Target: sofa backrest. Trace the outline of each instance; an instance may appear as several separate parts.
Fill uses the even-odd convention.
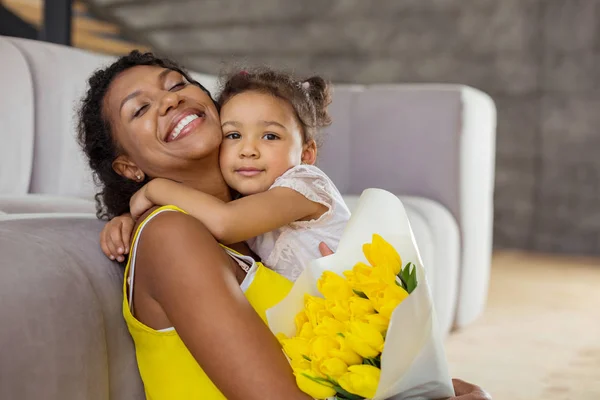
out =
[[[324,131],[324,144],[319,152],[318,165],[327,172],[343,194],[359,194],[367,187],[379,187],[397,194],[430,198],[445,206],[462,226],[463,195],[475,188],[485,194],[477,202],[483,202],[490,211],[493,185],[495,130],[495,108],[489,96],[474,89],[458,85],[418,85],[366,86],[356,85],[335,85],[333,100],[330,110],[334,123]],[[3,132],[19,132],[18,136],[8,136],[12,150],[2,147],[0,163],[0,194],[17,194],[26,190],[35,193],[92,198],[95,191],[90,172],[75,139],[76,107],[85,90],[86,82],[92,71],[113,61],[114,57],[102,56],[77,49],[23,39],[0,37],[0,59],[9,61],[9,67],[18,77],[18,81],[4,75],[0,77],[16,96],[16,103],[4,95],[0,100],[2,106],[0,122]],[[217,80],[213,75],[192,74],[211,91],[216,92]],[[484,167],[470,168],[464,160],[483,160]],[[472,181],[463,179],[469,174],[479,174]],[[21,154],[18,164],[10,161]]]
[[[0,131],[1,135],[0,156],[0,195],[20,195],[28,193],[33,159],[34,133],[34,105],[33,84],[27,63],[18,49],[10,41],[0,36],[0,58],[2,65],[2,72],[0,76],[0,85],[3,94],[0,98]]]

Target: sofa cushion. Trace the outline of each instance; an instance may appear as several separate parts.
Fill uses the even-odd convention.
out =
[[[19,219],[14,216],[9,220],[0,220],[0,318],[2,322],[0,330],[0,388],[1,398],[62,400],[66,399],[113,400],[144,399],[143,389],[137,368],[134,347],[121,314],[123,271],[121,267],[109,261],[101,252],[97,239],[103,223],[93,218],[47,217]]]

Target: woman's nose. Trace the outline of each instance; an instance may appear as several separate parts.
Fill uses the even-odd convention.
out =
[[[183,100],[177,93],[173,92],[166,92],[162,97],[160,101],[160,115],[166,115],[170,111],[178,106]]]

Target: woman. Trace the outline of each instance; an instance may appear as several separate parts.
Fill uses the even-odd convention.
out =
[[[222,248],[200,222],[180,212],[162,212],[145,226],[135,253],[130,254],[136,265],[135,288],[130,300],[136,306],[131,310],[140,329],[151,335],[158,335],[167,330],[169,335],[180,338],[188,352],[227,399],[307,399],[297,388],[291,370],[276,340],[246,299],[239,286],[244,281],[245,273],[237,256],[233,252]],[[172,62],[151,55],[134,52],[93,75],[88,82],[90,86],[80,111],[79,138],[102,189],[97,198],[103,202],[98,215],[111,217],[127,211],[130,197],[152,177],[162,177],[178,181],[226,201],[231,200],[231,194],[219,170],[218,153],[222,136],[218,111],[209,93]],[[180,354],[180,349],[166,351],[162,348],[143,349],[137,345],[138,361],[147,391],[168,372],[155,363],[151,369],[143,364],[141,355],[155,352],[165,355],[164,365],[172,365],[171,354]],[[178,121],[190,112],[198,116],[173,142],[167,140]],[[476,393],[477,387],[466,386],[467,399],[486,399]],[[245,244],[230,246],[239,252],[249,254]],[[180,370],[176,377],[194,376],[189,370]],[[194,386],[197,382],[181,381],[181,386]],[[148,393],[149,397],[158,398],[157,393]]]

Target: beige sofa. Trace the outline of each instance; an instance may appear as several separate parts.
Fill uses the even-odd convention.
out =
[[[134,399],[143,397],[132,345],[120,315],[122,269],[102,256],[96,239],[103,223],[95,219],[93,201],[94,183],[75,141],[74,110],[91,72],[112,59],[61,46],[0,36],[0,58],[2,62],[0,109],[0,280],[0,350],[0,399]],[[487,95],[468,87],[453,85],[422,85],[352,86],[336,85],[332,110],[334,125],[326,132],[325,143],[320,152],[320,166],[329,174],[352,207],[363,188],[380,187],[397,194],[404,200],[426,268],[442,329],[448,333],[452,326],[463,327],[479,315],[485,304],[491,256],[493,183],[496,115],[494,104]],[[216,88],[215,77],[195,74],[196,78],[212,90]]]

